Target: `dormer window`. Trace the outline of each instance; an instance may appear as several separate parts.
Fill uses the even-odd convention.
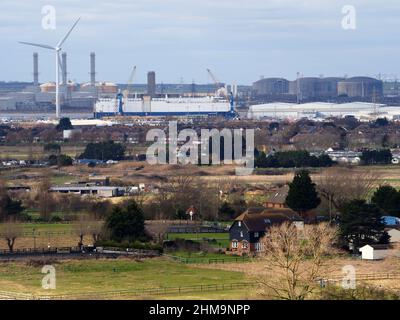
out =
[[[239,221],[238,224],[239,227],[241,227],[241,221]]]
[[[243,237],[243,231],[240,231],[240,237]]]

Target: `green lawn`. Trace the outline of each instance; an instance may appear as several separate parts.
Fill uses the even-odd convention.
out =
[[[23,293],[40,294],[48,295],[53,294],[75,294],[99,291],[124,290],[133,290],[151,288],[177,287],[198,285],[242,283],[248,281],[241,272],[237,272],[198,268],[174,262],[164,258],[157,258],[138,261],[125,259],[107,260],[63,261],[55,264],[57,290],[45,290],[41,288],[41,280],[44,275],[40,273],[42,267],[20,262],[0,263],[0,290]],[[236,294],[240,291],[244,294],[246,289],[235,290]],[[207,297],[206,292],[201,295]]]
[[[167,239],[171,240],[178,239],[183,239],[197,241],[201,241],[214,240],[217,242],[209,242],[211,246],[213,246],[219,248],[227,248],[229,245],[229,233],[222,233],[170,233],[167,235]]]

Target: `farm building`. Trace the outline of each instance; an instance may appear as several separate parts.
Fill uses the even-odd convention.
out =
[[[363,260],[381,260],[388,256],[390,253],[389,247],[386,245],[375,244],[377,245],[366,245],[360,248],[359,251],[361,252],[361,256]]]
[[[267,200],[264,204],[264,207],[269,208],[286,208],[286,203],[285,205],[287,195],[288,195],[289,190],[289,186],[288,185],[284,185],[284,186],[280,188],[271,195],[269,196]]]
[[[65,186],[61,187],[54,187],[50,188],[51,193],[52,192],[76,194],[83,196],[88,195],[100,197],[112,197],[123,196],[125,192],[124,188],[108,186]]]
[[[261,251],[261,245],[260,240],[265,234],[268,228],[273,225],[280,224],[287,221],[294,223],[299,227],[303,227],[304,223],[300,216],[290,209],[284,208],[271,208],[257,207],[255,208],[250,208],[236,218],[229,230],[230,238],[230,242],[229,253],[231,254],[244,255]]]

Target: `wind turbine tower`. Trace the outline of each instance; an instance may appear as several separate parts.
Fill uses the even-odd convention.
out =
[[[62,49],[62,46],[65,42],[71,33],[72,31],[78,23],[80,19],[81,18],[78,18],[66,35],[59,41],[55,47],[49,45],[26,42],[19,42],[22,44],[43,48],[56,51],[55,52],[56,74],[56,117],[60,119],[60,101],[59,97],[60,73],[60,69],[62,70],[61,60],[60,53]]]

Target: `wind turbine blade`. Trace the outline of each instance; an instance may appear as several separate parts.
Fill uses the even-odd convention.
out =
[[[47,49],[55,50],[57,49],[53,47],[48,45],[39,44],[27,42],[18,42],[22,44],[29,45],[39,47]]]
[[[60,48],[69,36],[72,31],[78,23],[79,22],[81,18],[78,18],[77,20],[65,36],[57,45],[58,48]]]

